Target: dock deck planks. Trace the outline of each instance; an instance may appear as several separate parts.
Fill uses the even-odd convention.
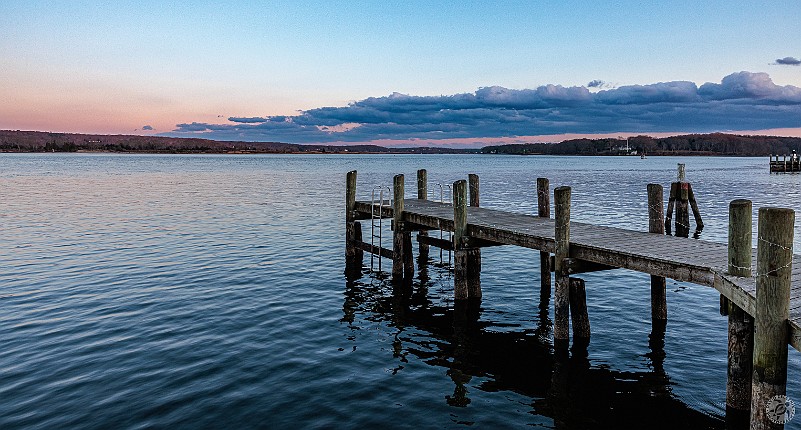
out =
[[[726,244],[669,236],[576,222],[570,222],[570,257],[611,266],[628,269],[688,282],[713,287],[750,315],[754,316],[756,306],[755,279],[729,276],[727,272],[728,249]],[[514,245],[553,253],[555,249],[554,236],[554,219],[478,207],[469,207],[467,233],[470,237],[508,245]],[[415,199],[405,199],[403,220],[429,228],[453,231],[453,208],[451,204]],[[789,325],[790,329],[790,345],[801,352],[801,256],[793,255],[793,262]],[[369,220],[372,208],[370,202],[356,201],[355,211]],[[393,216],[392,205],[382,207],[382,216],[389,219]],[[752,273],[756,273],[756,249],[752,261]]]

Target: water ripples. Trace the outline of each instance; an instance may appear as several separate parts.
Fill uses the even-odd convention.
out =
[[[647,275],[619,270],[586,276],[593,337],[587,357],[570,363],[568,370],[582,385],[562,409],[553,397],[552,377],[565,370],[554,366],[549,345],[549,315],[538,312],[538,259],[533,251],[503,247],[484,249],[484,301],[477,324],[460,327],[453,323],[452,280],[448,271],[431,265],[409,291],[398,291],[375,273],[350,282],[343,277],[344,171],[359,169],[359,198],[367,198],[374,184],[390,184],[394,173],[406,172],[408,196],[414,194],[413,170],[427,167],[430,183],[450,183],[472,171],[481,174],[482,206],[534,214],[537,176],[549,176],[552,186],[573,185],[575,220],[634,229],[647,229],[646,182],[669,183],[674,177],[675,159],[628,160],[550,157],[441,156],[137,156],[36,154],[0,156],[0,262],[0,428],[130,428],[265,427],[269,428],[392,427],[553,427],[565,413],[581,418],[573,427],[603,425],[628,416],[621,425],[635,427],[650,413],[663,418],[664,427],[681,421],[721,429],[725,383],[725,320],[717,315],[715,291],[692,285],[668,282],[670,321],[663,339],[664,357],[652,355]],[[761,175],[764,166],[749,159],[686,159],[706,225],[702,239],[726,242],[725,206],[732,198],[751,197],[757,205],[798,201],[798,175]],[[798,367],[798,354],[791,351],[791,370]],[[797,382],[791,382],[790,392],[798,396]]]

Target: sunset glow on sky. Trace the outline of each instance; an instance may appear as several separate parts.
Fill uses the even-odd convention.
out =
[[[729,131],[801,135],[801,32],[797,21],[801,8],[797,1],[708,1],[643,2],[551,1],[443,2],[418,1],[126,2],[7,0],[0,2],[0,129],[123,134],[161,134],[231,140],[279,141],[297,143],[327,142],[438,143],[455,145],[537,140],[531,136],[575,136]]]

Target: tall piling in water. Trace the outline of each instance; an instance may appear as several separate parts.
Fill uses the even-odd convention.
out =
[[[393,181],[393,258],[392,275],[394,281],[411,281],[414,271],[411,247],[411,234],[405,227],[403,219],[405,190],[404,175],[400,174],[394,176]]]
[[[482,260],[480,248],[471,246],[466,249],[466,253],[468,269],[468,297],[475,299],[480,299],[482,295],[481,289],[480,276]],[[476,174],[468,174],[469,196],[469,207],[479,207],[480,203],[480,197],[479,176]]]
[[[467,238],[466,232],[467,228],[467,184],[465,180],[460,180],[453,183],[453,206],[454,218],[453,216],[454,228],[453,242],[454,250],[454,298],[457,300],[463,300],[468,298],[468,277]]]
[[[746,424],[751,407],[753,343],[754,330],[752,317],[731,301],[725,299],[724,304],[728,318],[728,351],[726,409],[726,418],[730,428],[736,428]],[[728,259],[728,275],[741,277],[751,277],[752,241],[752,203],[748,200],[733,200],[729,206]]]
[[[363,260],[363,251],[356,245],[361,239],[361,224],[355,221],[356,217],[355,207],[356,199],[356,191],[357,171],[354,170],[347,173],[346,178],[346,200],[345,204],[346,220],[346,273],[352,273],[361,270],[361,264]]]
[[[662,220],[664,216],[663,191],[663,187],[658,184],[647,184],[649,220],[649,233],[664,235],[665,231],[665,227]],[[666,287],[666,281],[665,277],[654,275],[650,275],[651,291],[651,310],[652,322],[663,321],[667,320]]]
[[[784,428],[783,424],[777,424],[777,406],[783,411],[786,391],[788,348],[788,326],[792,253],[795,214],[793,210],[784,208],[764,208],[759,208],[758,228],[756,291],[756,304],[751,411],[751,429],[769,429]]]
[[[567,260],[569,255],[571,187],[561,186],[554,189],[555,223],[555,274],[554,315],[554,344],[566,344],[569,339],[569,278]]]
[[[537,189],[538,217],[550,218],[550,190],[548,178],[537,178]],[[540,288],[541,294],[541,299],[544,295],[550,297],[551,283],[550,252],[540,251],[540,276],[541,284]]]
[[[427,169],[419,169],[417,172],[417,198],[423,200],[427,200],[428,190]],[[428,260],[429,254],[429,245],[420,241],[418,250],[419,264],[423,264]],[[424,237],[428,236],[428,232],[424,230],[418,233],[418,236]]]

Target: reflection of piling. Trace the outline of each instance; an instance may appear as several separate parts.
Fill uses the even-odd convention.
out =
[[[782,208],[759,208],[758,230],[756,289],[756,304],[751,413],[751,429],[784,428],[771,423],[771,415],[777,408],[769,408],[769,403],[781,398],[774,397],[786,394],[788,350],[787,346],[789,309],[793,235],[795,215],[793,210]]]
[[[728,318],[728,361],[726,403],[726,418],[730,429],[746,426],[751,406],[751,391],[753,348],[753,319],[738,306],[721,295]],[[752,203],[748,200],[733,200],[729,206],[728,265],[728,274],[734,276],[751,277],[752,236]]]
[[[664,225],[667,232],[671,232],[671,224],[674,208],[676,212],[674,230],[675,236],[684,237],[689,237],[690,226],[689,215],[690,208],[692,209],[696,225],[696,232],[698,235],[704,226],[691,184],[685,180],[685,165],[680,163],[677,170],[677,181],[672,183],[670,189],[668,207]]]

